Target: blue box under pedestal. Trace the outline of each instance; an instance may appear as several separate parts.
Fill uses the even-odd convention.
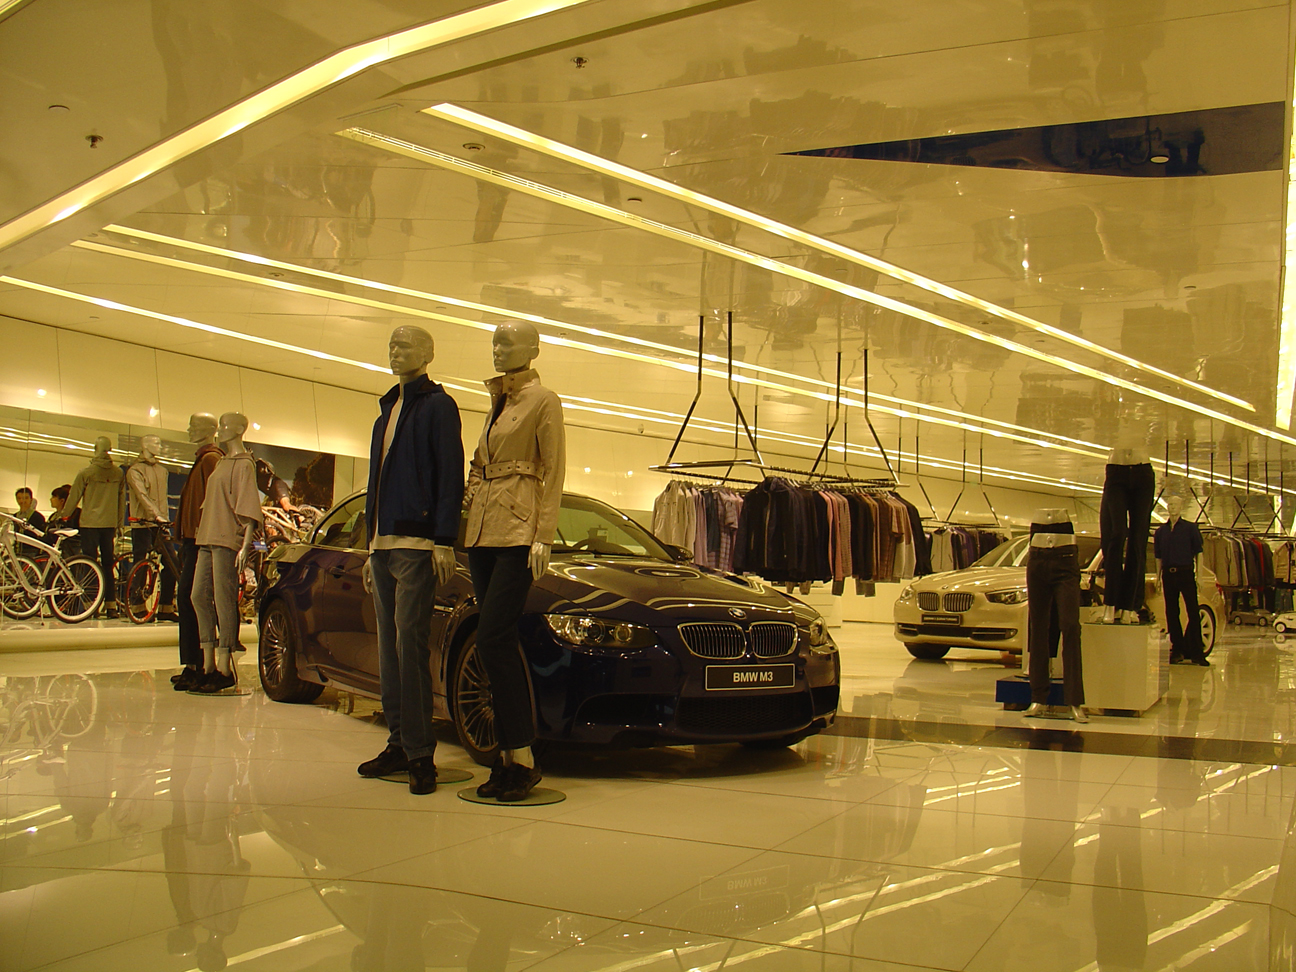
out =
[[[1031,704],[1031,693],[1029,679],[1025,676],[1018,675],[997,679],[995,699],[997,703],[1025,706]],[[1051,682],[1047,704],[1055,706],[1065,706],[1063,680],[1055,677]]]

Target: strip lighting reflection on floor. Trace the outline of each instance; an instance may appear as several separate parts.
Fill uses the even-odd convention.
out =
[[[657,222],[601,203],[378,132],[353,127],[335,134],[433,165],[620,224],[635,228],[829,290],[1030,358],[1121,389],[1290,445],[1296,445],[1296,439],[1168,394],[973,328],[925,309],[688,231]]]
[[[425,114],[574,164],[688,204],[717,213],[784,239],[834,256],[1007,321],[1027,328],[1141,371],[1253,412],[1255,408],[1251,403],[1143,362],[1059,328],[1042,322],[861,252],[753,212],[576,148],[449,103],[441,103],[422,110]]]
[[[549,318],[513,309],[489,305],[297,264],[119,225],[108,225],[103,231],[118,235],[191,250],[224,259],[230,259],[345,284],[378,290],[436,304],[447,304],[486,314],[526,320],[541,326],[577,332],[603,340],[620,342],[677,356],[681,360],[694,360],[695,352],[686,348]],[[1039,437],[1078,447],[1077,454],[1099,457],[1106,455],[1111,447],[939,406],[871,392],[870,404],[888,403],[899,408],[939,414],[1029,435],[1031,444],[1037,444]],[[189,270],[234,278],[260,285],[289,289],[276,281],[202,264],[159,257],[136,250],[78,240],[71,246],[137,259],[163,263]],[[813,385],[826,390],[835,388],[833,384],[822,379],[799,375],[762,365],[736,360],[733,368]],[[704,361],[727,366],[727,360],[719,355],[704,352]],[[922,420],[925,415],[891,409],[890,414]],[[331,299],[348,300],[350,295],[328,290]],[[723,377],[719,371],[709,371],[712,376]],[[990,430],[978,427],[978,432]]]
[[[213,334],[349,366],[389,376],[389,367],[327,353],[154,311],[17,278],[0,275],[1,283],[98,306]],[[1102,492],[1097,487],[1046,477],[1023,471],[1000,469],[987,465],[984,475],[1014,483],[1024,483],[1095,493]],[[573,409],[643,421],[650,420],[641,412],[628,411],[626,406],[611,403],[596,405],[575,400],[566,405]],[[788,433],[762,432],[761,438],[772,441],[786,441],[813,449],[819,447],[820,441]],[[462,393],[485,397],[484,387],[444,379],[445,386]],[[959,470],[959,464],[939,458],[923,456],[921,461],[931,469]],[[880,459],[880,453],[874,450],[851,446],[845,454]],[[662,424],[678,425],[684,415],[663,412]],[[706,429],[727,436],[733,431],[730,427],[716,427]],[[654,363],[670,367],[671,363],[649,358]],[[630,352],[603,351],[629,357]],[[550,338],[550,343],[563,343],[562,339]],[[744,378],[746,382],[757,383],[756,379]]]
[[[284,110],[368,68],[439,46],[589,2],[585,0],[501,0],[483,6],[345,48],[271,85],[102,172],[73,189],[0,226],[0,250],[13,245],[56,222],[62,221],[179,161],[271,115]]]

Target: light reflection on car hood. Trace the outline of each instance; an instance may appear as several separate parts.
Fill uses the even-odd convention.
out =
[[[986,567],[984,568],[970,568],[926,576],[913,581],[912,585],[915,591],[991,591],[1026,586],[1026,571],[1024,567]]]

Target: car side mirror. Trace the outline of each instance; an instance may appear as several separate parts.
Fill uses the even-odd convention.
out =
[[[679,545],[664,543],[663,545],[674,561],[682,563],[691,563],[693,560],[693,552],[690,548]]]

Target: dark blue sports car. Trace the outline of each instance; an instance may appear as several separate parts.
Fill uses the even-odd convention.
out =
[[[543,740],[634,746],[732,742],[771,747],[789,745],[832,724],[838,705],[840,668],[837,650],[818,612],[758,580],[691,566],[688,552],[664,544],[616,509],[583,495],[564,494],[549,572],[532,586],[519,628],[535,692],[538,735]],[[304,543],[283,545],[272,552],[260,605],[259,674],[268,697],[283,702],[309,702],[328,684],[377,699],[379,683],[374,609],[360,579],[367,548],[363,491],[334,506]],[[477,761],[488,765],[497,749],[489,684],[474,647],[478,613],[463,553],[455,578],[438,590],[431,649],[438,715],[452,722],[464,747]]]

